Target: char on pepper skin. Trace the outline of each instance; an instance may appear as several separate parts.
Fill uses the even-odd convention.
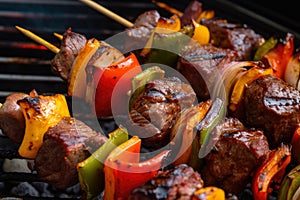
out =
[[[77,33],[71,31],[71,28],[69,28],[64,32],[62,42],[61,40],[60,50],[51,61],[51,68],[53,72],[57,74],[64,80],[68,80],[73,63],[80,51],[85,45],[87,41],[86,37],[84,35]]]
[[[251,177],[253,174],[262,163],[268,155],[270,151],[267,139],[261,130],[247,129],[237,118],[226,118],[216,126],[213,131],[218,132],[212,134],[220,136],[215,146],[211,151],[204,159],[204,163],[201,172],[202,177],[206,185],[213,185],[222,188],[225,192],[235,194],[241,192],[248,182],[251,181]]]
[[[171,169],[165,170],[160,171],[158,175],[154,178],[143,185],[133,190],[129,198],[131,200],[136,200],[141,199],[145,200],[166,199],[170,200],[181,199],[185,199],[187,200],[192,198],[194,192],[199,189],[203,188],[204,183],[202,179],[200,174],[191,167],[184,164],[180,164]]]
[[[248,126],[262,129],[266,135],[272,148],[277,147],[281,143],[289,143],[297,126],[300,124],[300,92],[296,89],[288,84],[284,81],[272,75],[267,75],[259,78],[250,84],[245,91],[242,109],[244,116],[238,116],[242,120],[244,119],[244,124]]]
[[[191,86],[181,81],[178,78],[173,77],[160,80],[154,80],[149,82],[145,85],[145,89],[143,93],[141,93],[130,109],[130,119],[126,122],[126,126],[130,134],[139,136],[142,140],[142,145],[147,148],[153,149],[157,149],[164,146],[169,143],[170,137],[170,132],[175,121],[180,114],[180,112],[189,107],[192,106],[195,101],[195,94]]]
[[[64,117],[59,123],[52,127],[45,133],[42,147],[41,147],[35,160],[35,168],[40,179],[40,180],[48,183],[60,189],[65,189],[77,183],[78,183],[77,164],[90,156],[93,151],[103,145],[108,139],[104,136],[94,131],[88,126],[80,120],[70,117]],[[97,147],[90,147],[89,144],[97,144]]]

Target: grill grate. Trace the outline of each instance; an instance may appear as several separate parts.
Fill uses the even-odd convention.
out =
[[[14,92],[24,92],[29,93],[33,88],[39,93],[61,93],[66,95],[67,89],[67,84],[51,72],[50,65],[50,60],[54,57],[53,53],[29,39],[16,30],[14,26],[17,25],[28,29],[57,46],[59,46],[59,40],[53,36],[54,32],[59,33],[63,33],[67,28],[71,27],[73,31],[84,34],[89,38],[105,39],[115,34],[123,31],[124,27],[93,10],[76,0],[54,0],[50,1],[42,0],[0,0],[0,102],[4,102],[6,96]],[[229,1],[219,0],[202,0],[204,8],[214,9],[217,15],[233,21],[237,19],[248,24],[267,37],[271,33],[276,33],[281,34],[290,31],[295,34],[297,44],[299,41],[299,33],[291,31],[291,29],[276,23],[268,19]],[[98,1],[98,2],[132,22],[138,15],[147,10],[153,9],[157,9],[162,16],[169,16],[170,14],[156,7],[150,0],[132,1],[105,1]],[[4,173],[1,167],[0,172],[0,196],[10,196],[12,193],[6,192],[7,186],[17,182],[38,182],[36,174],[18,173],[14,172],[8,173]],[[0,162],[2,166],[4,159],[20,158],[17,152],[18,145],[15,144],[2,134],[0,137]],[[182,11],[189,1],[183,0],[179,0],[175,1],[167,0],[166,3]],[[66,191],[55,191],[60,199],[79,198],[78,185],[74,196],[67,197],[61,194]],[[53,197],[36,197],[32,195],[25,195],[24,199],[48,199]]]

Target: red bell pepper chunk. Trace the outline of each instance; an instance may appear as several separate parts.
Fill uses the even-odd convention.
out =
[[[272,49],[266,54],[262,56],[262,62],[268,66],[270,66],[273,70],[274,75],[282,79],[284,78],[284,75],[286,67],[289,61],[293,54],[294,50],[294,35],[288,33],[286,37],[284,42],[280,42]]]
[[[295,159],[297,163],[300,163],[300,126],[298,126],[295,131],[293,135],[291,143],[292,147],[292,155],[294,159]]]
[[[267,200],[268,196],[272,190],[270,186],[271,182],[274,182],[280,184],[280,183],[283,178],[285,170],[288,164],[290,163],[291,159],[291,150],[289,145],[283,144],[282,145],[278,147],[278,148],[271,151],[269,155],[267,160],[262,164],[256,172],[253,178],[252,187],[253,196],[254,200]]]
[[[91,86],[90,86],[92,91],[96,88],[94,92],[94,102],[91,99],[90,103],[94,103],[95,107],[95,112],[98,117],[105,117],[112,116],[112,101],[114,101],[113,106],[117,106],[115,109],[121,113],[125,112],[128,105],[125,104],[129,101],[126,100],[129,98],[127,94],[131,87],[132,78],[143,71],[134,53],[132,53],[124,59],[117,63],[110,66],[104,68],[96,67],[93,72],[93,82]],[[112,99],[112,95],[118,83],[117,96],[119,97]],[[93,98],[92,94],[88,93],[89,97],[86,98]]]
[[[133,189],[145,183],[157,175],[158,171],[163,167],[163,163],[164,159],[168,156],[170,151],[165,150],[153,157],[147,160],[140,162],[140,154],[141,140],[138,136],[133,136],[132,138],[120,145],[112,151],[106,159],[104,163],[105,185],[104,200],[119,199],[117,200],[127,199]]]

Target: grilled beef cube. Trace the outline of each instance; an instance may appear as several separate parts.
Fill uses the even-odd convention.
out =
[[[160,17],[160,14],[155,10],[150,10],[145,12],[138,16],[134,23],[134,26],[126,29],[125,48],[125,52],[135,51],[135,50],[144,48],[150,36],[152,31],[155,27]]]
[[[22,111],[20,107],[17,103],[17,101],[29,96],[28,94],[22,93],[13,93],[8,96],[7,96],[5,101],[1,108],[0,109],[0,129],[2,129],[3,133],[8,137],[14,142],[20,144],[22,141],[24,136],[25,130],[25,119],[23,115]]]
[[[182,27],[187,25],[192,24],[192,20],[194,20],[196,21],[199,17],[202,11],[202,3],[196,0],[192,0],[185,9],[182,17],[181,18],[181,25]]]
[[[200,174],[198,172],[194,171],[192,167],[190,167],[185,164],[181,164],[171,169],[160,171],[158,175],[154,178],[145,184],[133,190],[131,196],[128,198],[131,200],[136,200],[141,199],[145,200],[164,199],[172,200],[179,199],[183,199],[190,200],[194,192],[199,189],[203,188],[204,184]]]
[[[219,19],[212,19],[208,20],[203,20],[203,24],[209,28],[211,38],[210,41],[213,45],[223,48],[228,48],[234,50],[238,52],[240,60],[252,60],[254,53],[258,47],[265,40],[261,35],[257,33],[252,29],[244,24],[239,24],[229,23],[225,20]]]
[[[189,82],[197,95],[199,101],[204,100],[202,101],[209,100],[210,96],[209,92],[215,84],[218,79],[220,78],[216,72],[216,70],[222,70],[223,66],[227,63],[237,60],[237,52],[229,49],[224,49],[216,47],[210,44],[206,45],[199,45],[194,43],[185,47],[181,56],[178,61],[177,69]]]
[[[204,159],[204,166],[201,170],[201,174],[205,183],[207,186],[211,185],[218,186],[228,193],[232,193],[235,194],[241,192],[248,182],[251,181],[251,176],[264,160],[270,151],[267,139],[261,130],[246,129],[242,123],[236,118],[225,118],[225,120],[217,125],[213,131],[217,131],[216,135],[219,134],[219,139],[211,151]]]
[[[62,42],[61,40],[60,50],[51,61],[51,68],[53,72],[58,74],[64,80],[68,80],[71,69],[74,61],[77,56],[82,48],[84,47],[87,41],[86,37],[83,35],[71,31],[71,27],[64,32]]]
[[[277,146],[283,142],[287,143],[290,142],[294,132],[300,121],[300,92],[296,89],[277,77],[271,75],[267,75],[259,78],[250,84],[246,89],[244,95],[243,112],[245,116],[240,116],[241,120],[245,120],[244,124],[250,127],[254,127],[262,129],[266,135],[272,148]]]
[[[170,139],[170,132],[175,121],[181,111],[189,107],[194,103],[196,95],[193,90],[188,84],[182,82],[177,78],[173,77],[160,80],[149,81],[145,86],[145,91],[139,95],[139,96],[133,104],[130,113],[130,120],[127,121],[126,126],[130,134],[137,135],[142,139],[143,147],[156,149],[166,145]]]
[[[89,140],[97,138],[98,136],[98,147],[102,146],[108,139],[104,136],[97,133],[81,121],[71,117],[66,117],[54,126],[48,129],[44,136],[43,144],[39,151],[35,161],[35,168],[41,180],[50,184],[60,189],[64,189],[78,183],[78,178],[76,166],[77,164],[85,159],[93,153],[91,149],[87,144],[94,143]]]

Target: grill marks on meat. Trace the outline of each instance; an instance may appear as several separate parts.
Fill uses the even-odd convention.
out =
[[[160,171],[158,175],[155,178],[138,188],[134,189],[129,199],[132,200],[145,199],[166,199],[170,200],[181,199],[185,199],[187,200],[192,198],[194,192],[199,189],[203,188],[204,184],[200,174],[192,169],[194,168],[188,166],[184,164],[181,164],[171,169]]]
[[[237,52],[229,49],[224,49],[216,47],[210,44],[206,45],[200,45],[193,43],[184,48],[182,55],[178,60],[177,69],[189,82],[193,88],[197,95],[198,99],[204,101],[210,98],[209,90],[210,92],[218,79],[219,80],[220,78],[216,72],[216,70],[221,70],[226,63],[237,60],[238,56]]]
[[[264,40],[262,36],[249,27],[243,24],[237,24],[229,23],[225,20],[219,19],[211,19],[207,20],[203,20],[203,24],[209,28],[211,40],[209,41],[214,45],[218,47],[231,49],[237,51],[239,56],[239,60],[252,60],[254,53],[258,47]]]
[[[35,167],[39,176],[42,181],[49,183],[60,189],[65,189],[77,183],[78,179],[77,171],[76,167],[77,163],[82,161],[88,157],[92,153],[87,144],[95,144],[95,142],[90,141],[96,139],[98,147],[102,146],[108,139],[104,136],[97,133],[81,121],[70,117],[64,117],[59,123],[52,127],[45,133],[42,147],[41,147],[35,160]]]
[[[245,123],[250,127],[262,128],[268,139],[271,146],[275,147],[284,142],[288,143],[291,139],[295,129],[300,122],[300,92],[282,80],[272,75],[268,75],[259,78],[253,82],[245,89],[244,102]]]
[[[25,119],[22,112],[21,108],[17,103],[17,101],[29,96],[28,94],[22,93],[15,93],[8,95],[5,102],[0,109],[0,129],[2,129],[3,133],[13,141],[19,145],[22,141],[24,136],[25,130]]]
[[[220,137],[213,150],[204,158],[205,162],[201,172],[205,185],[214,185],[224,189],[227,193],[231,193],[235,194],[241,192],[245,186],[250,180],[252,173],[258,168],[270,151],[267,139],[262,131],[252,129],[250,130],[245,128],[243,124],[237,118],[226,118],[223,122],[216,126],[214,130],[219,132]]]
[[[143,145],[148,148],[152,148],[156,149],[165,145],[169,142],[170,132],[172,127],[180,112],[194,103],[195,99],[195,94],[193,90],[189,85],[182,82],[178,79],[174,77],[161,80],[149,81],[145,86],[145,90],[137,99],[133,104],[129,114],[131,119],[126,122],[127,129],[131,134],[138,135],[142,140]]]
[[[68,80],[71,69],[74,61],[77,56],[82,48],[84,47],[87,41],[86,37],[83,35],[71,31],[71,28],[69,28],[64,32],[62,42],[61,40],[60,50],[51,61],[52,71],[55,73],[59,74],[62,79],[64,80]]]

